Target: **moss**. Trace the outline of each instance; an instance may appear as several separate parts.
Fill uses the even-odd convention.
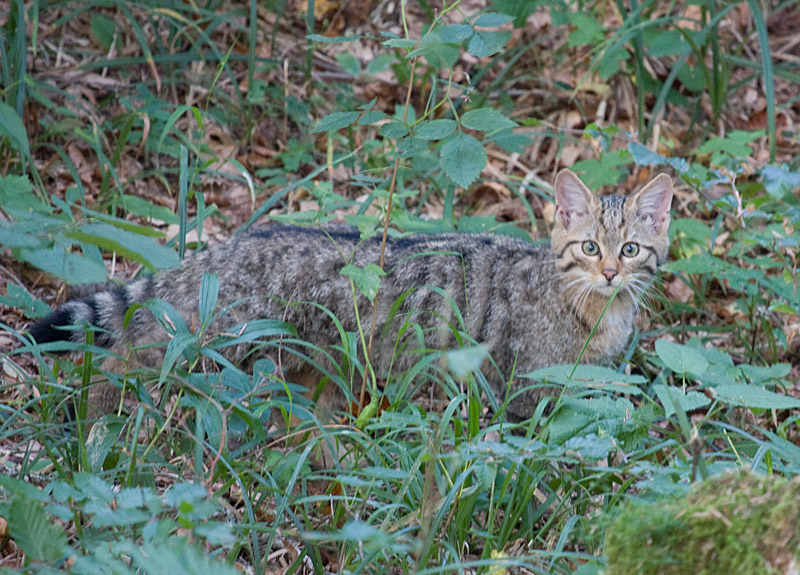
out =
[[[699,575],[765,575],[798,573],[800,558],[800,482],[742,472],[711,478],[695,486],[687,497],[651,504],[631,503],[607,531],[605,552],[608,558],[608,575],[684,575],[689,573]]]

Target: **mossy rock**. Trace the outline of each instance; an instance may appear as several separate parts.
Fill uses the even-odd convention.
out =
[[[652,504],[636,503],[629,504],[607,532],[605,551],[608,561],[607,575],[771,575],[800,573],[800,477],[790,482],[782,478],[742,472],[711,478],[694,486],[686,497]]]

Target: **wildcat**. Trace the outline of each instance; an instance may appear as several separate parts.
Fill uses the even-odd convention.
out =
[[[445,350],[457,347],[454,329],[462,329],[476,342],[485,345],[496,366],[483,370],[498,400],[504,399],[511,378],[545,366],[575,362],[587,341],[582,363],[600,363],[623,351],[630,335],[639,299],[668,255],[672,179],[662,173],[630,197],[594,194],[570,170],[562,170],[555,180],[556,213],[550,244],[534,244],[510,237],[488,234],[411,234],[387,240],[376,332],[383,335],[373,348],[371,361],[377,375],[405,370],[419,360],[421,349]],[[40,343],[74,338],[83,342],[84,332],[58,329],[84,320],[98,328],[94,342],[151,368],[162,364],[165,348],[149,346],[168,338],[151,311],[139,308],[123,323],[130,306],[156,297],[169,303],[192,325],[198,325],[198,295],[204,271],[219,274],[219,309],[229,307],[214,326],[219,333],[243,322],[266,318],[283,319],[297,328],[299,338],[327,351],[343,342],[328,309],[349,333],[358,331],[350,279],[339,273],[348,262],[360,267],[379,261],[380,237],[362,240],[358,231],[342,225],[317,228],[267,224],[189,257],[181,267],[100,291],[85,299],[67,302],[29,330],[34,340]],[[508,404],[507,415],[516,421],[530,417],[544,393],[541,389],[524,392]],[[281,353],[281,369],[286,381],[308,381],[309,364],[293,353]],[[107,390],[90,396],[97,412],[109,412],[117,406],[119,395]],[[372,304],[356,289],[359,314],[365,334],[369,331]],[[251,349],[242,344],[225,350],[227,360],[240,363]],[[405,321],[420,327],[406,330],[400,346],[395,337]],[[590,335],[613,293],[617,292],[590,340]],[[328,405],[334,410],[345,406],[341,397]],[[511,384],[513,394],[525,381]]]

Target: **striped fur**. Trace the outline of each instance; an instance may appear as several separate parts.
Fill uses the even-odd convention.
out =
[[[630,198],[594,195],[572,172],[564,171],[556,178],[556,216],[551,245],[531,243],[503,236],[484,234],[411,235],[389,239],[377,318],[383,337],[370,360],[379,374],[407,369],[419,359],[419,349],[448,349],[457,345],[453,331],[460,313],[467,337],[486,346],[498,369],[486,366],[484,373],[501,400],[510,377],[552,364],[574,362],[615,288],[620,290],[584,354],[584,362],[601,362],[622,351],[630,334],[637,302],[666,256],[672,181],[663,174]],[[325,350],[342,344],[339,333],[331,317],[314,304],[324,306],[338,318],[346,331],[357,331],[350,281],[339,272],[348,263],[362,266],[379,261],[380,239],[361,240],[358,232],[348,227],[301,228],[275,224],[257,228],[188,258],[181,267],[101,291],[81,301],[68,302],[29,331],[38,343],[69,338],[71,333],[57,328],[85,320],[100,329],[95,341],[123,355],[134,353],[139,364],[157,367],[163,359],[163,347],[147,347],[168,338],[150,311],[139,308],[125,328],[122,321],[130,305],[152,298],[162,298],[182,314],[189,326],[197,326],[199,289],[204,271],[220,275],[219,309],[226,308],[212,330],[221,333],[242,322],[262,318],[282,319],[295,325],[301,338]],[[526,393],[510,404],[509,413],[519,419],[531,414],[540,398],[541,391]],[[295,354],[282,353],[281,366],[287,378],[308,368]],[[369,329],[371,305],[362,295],[357,296],[362,327]],[[250,349],[243,345],[226,351],[227,359],[241,363]],[[399,346],[395,340],[405,321],[417,324],[422,330],[406,330]],[[640,247],[635,257],[621,255],[621,248],[631,241]],[[597,255],[585,254],[586,241],[597,244]],[[458,309],[454,309],[435,287],[451,295]]]

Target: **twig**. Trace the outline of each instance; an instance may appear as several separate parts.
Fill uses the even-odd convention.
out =
[[[379,262],[379,266],[383,271],[384,267],[384,261],[393,197],[396,186],[397,173],[399,169],[400,157],[399,154],[395,160],[387,203]],[[374,338],[377,313],[381,293],[380,287],[373,301],[372,318],[370,326],[370,334],[366,352],[366,358],[371,357]],[[412,62],[411,72],[409,78],[403,119],[404,123],[407,121],[408,112],[413,86],[417,57]],[[368,372],[365,366],[363,373],[362,383],[358,403],[360,410],[363,406],[365,397]],[[372,400],[375,401],[378,399],[373,397]]]

